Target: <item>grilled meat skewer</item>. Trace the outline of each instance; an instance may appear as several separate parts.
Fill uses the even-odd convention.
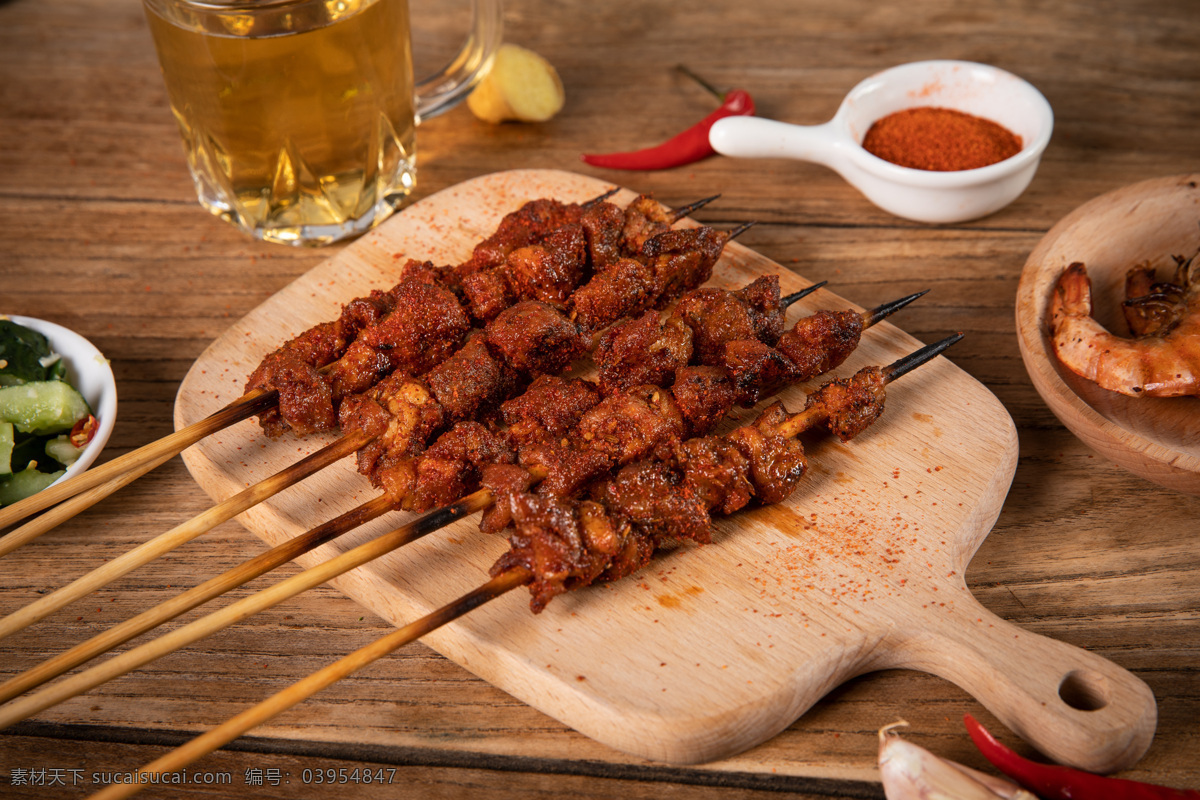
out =
[[[606,394],[604,383],[542,378],[523,397],[501,404],[499,411],[504,427],[498,431],[477,423],[455,424],[421,455],[365,465],[375,484],[403,492],[405,509],[420,511],[443,505],[491,480],[497,486],[521,484],[521,470],[511,464],[544,466],[551,476],[541,491],[571,491],[605,470],[636,458],[675,439],[709,433],[744,397],[777,392],[784,384],[814,377],[788,368],[780,375],[762,373],[734,373],[722,367],[690,366],[677,369],[670,389],[643,383]],[[860,325],[872,325],[921,296],[921,292],[851,317]],[[805,363],[841,363],[848,353],[838,349],[810,353]],[[811,337],[813,349],[831,347],[829,338]],[[485,516],[484,529],[494,532],[496,523]],[[802,328],[807,316],[795,326]],[[841,339],[831,346],[841,348]],[[755,381],[767,384],[761,390]],[[780,363],[791,364],[781,355]]]
[[[591,382],[542,375],[528,392],[501,407],[507,424],[506,443],[497,441],[492,431],[475,421],[462,422],[445,434],[415,462],[416,484],[405,500],[406,507],[424,509],[460,496],[478,484],[481,467],[492,465],[502,471],[514,459],[509,446],[519,446],[532,451],[550,435],[556,437],[566,432],[599,401],[600,396]],[[256,558],[239,567],[189,590],[163,606],[146,612],[66,652],[32,674],[18,677],[0,689],[0,697],[10,697],[87,660],[105,648],[130,638],[217,595],[389,511],[394,505],[392,493],[387,493]],[[518,469],[520,488],[527,487],[526,477],[542,469],[535,464],[527,471]],[[783,299],[790,303],[817,289],[816,285]],[[38,603],[66,604],[54,593]],[[894,301],[879,308],[895,310],[903,304]],[[408,488],[392,486],[391,492]]]
[[[337,405],[343,397],[367,390],[385,376],[400,370],[415,376],[427,372],[459,349],[472,327],[472,317],[487,322],[521,299],[561,303],[567,301],[591,271],[588,247],[578,219],[599,209],[611,209],[616,217],[644,216],[645,209],[655,205],[657,223],[665,232],[684,212],[669,212],[644,196],[634,201],[626,212],[601,200],[579,205],[549,200],[532,201],[503,219],[497,233],[479,245],[462,273],[411,260],[403,269],[401,281],[391,289],[353,302],[338,320],[351,316],[347,323],[316,326],[267,356],[247,379],[246,392],[277,391],[278,407],[260,415],[260,424],[268,435],[277,436],[289,430],[301,435],[337,427]],[[680,238],[671,262],[662,267],[673,278],[681,256],[697,246],[705,248],[701,269],[715,261],[725,240],[707,227]],[[490,299],[474,298],[461,281],[490,275],[505,291]],[[651,255],[632,254],[650,267],[663,261],[654,246]],[[507,259],[483,269],[502,252]],[[684,207],[692,210],[709,199]],[[666,287],[652,295],[661,297]],[[349,323],[362,321],[355,329]]]
[[[332,684],[391,652],[519,586],[528,584],[537,585],[539,578],[534,566],[515,558],[512,563],[498,571],[490,581],[452,602],[324,668],[147,765],[142,771],[149,773],[166,772],[180,769]],[[385,546],[411,541],[414,533],[397,531],[343,554],[332,561],[289,579],[299,592],[303,584],[314,585],[386,552]],[[629,525],[630,529],[639,524],[634,518],[616,519],[612,512],[602,508],[594,510],[569,509],[577,520],[579,538],[600,533],[602,528],[615,522]],[[259,598],[263,593],[247,598],[214,615],[229,618],[229,623],[283,598]],[[777,435],[815,424],[822,412],[802,412],[774,428]],[[907,358],[923,363],[960,338],[961,334],[923,349]],[[124,797],[138,790],[140,783],[111,787],[108,797]],[[888,368],[873,370],[881,376],[880,386],[897,378],[906,370]],[[207,627],[203,618],[182,629]],[[617,564],[615,560],[605,568],[610,571]],[[596,516],[601,510],[607,513],[603,518]],[[152,642],[138,649],[151,648]],[[627,566],[637,562],[622,562]]]

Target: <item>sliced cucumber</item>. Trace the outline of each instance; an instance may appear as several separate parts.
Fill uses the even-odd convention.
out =
[[[46,454],[51,458],[63,465],[69,467],[77,460],[84,450],[74,446],[66,434],[62,434],[46,441],[44,449]]]
[[[10,505],[43,490],[60,477],[64,471],[60,471],[49,473],[40,472],[35,469],[27,469],[0,478],[0,506]]]
[[[20,433],[51,434],[69,430],[76,422],[89,414],[90,410],[86,401],[78,391],[64,381],[36,381],[17,386],[0,388],[0,422],[11,422]]]
[[[0,423],[0,475],[9,475],[12,471],[11,461],[14,444],[14,428],[11,422]]]

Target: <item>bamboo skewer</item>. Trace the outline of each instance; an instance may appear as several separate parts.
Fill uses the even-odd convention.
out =
[[[138,774],[151,774],[176,770],[211,752],[257,726],[379,658],[461,616],[488,601],[532,580],[533,576],[525,567],[516,567],[500,574],[458,599],[348,655],[284,689],[206,733],[199,736],[146,766]],[[959,333],[920,349],[882,369],[885,381],[889,383],[930,360],[961,339],[963,334]],[[820,409],[807,409],[794,415],[777,430],[780,435],[791,437],[799,434],[820,420],[822,413]],[[92,796],[93,800],[128,797],[138,792],[143,784],[112,785]],[[490,492],[484,490],[471,496],[487,495],[490,503]],[[11,724],[0,717],[0,726]]]
[[[9,553],[35,539],[73,517],[174,457],[173,453],[168,453],[104,483],[76,495],[66,500],[25,524],[11,531],[0,539],[0,557]]]
[[[390,532],[184,626],[33,694],[15,701],[0,709],[0,728],[5,727],[165,655],[366,563],[490,505],[493,501],[492,492],[482,489],[451,505],[429,512]],[[962,338],[962,333],[923,348],[885,368],[885,378],[888,383],[931,359]],[[795,415],[778,430],[781,435],[795,436],[820,420],[821,410],[806,410]],[[545,469],[536,467],[530,471],[535,483],[546,477]]]
[[[171,530],[132,549],[67,585],[0,619],[0,638],[5,637],[43,618],[54,611],[193,539],[207,531],[363,446],[367,437],[359,433],[346,436],[270,477],[244,490]]]
[[[69,480],[53,485],[30,497],[0,509],[0,530],[35,513],[151,463],[161,463],[209,435],[266,410],[276,403],[276,392],[254,390],[209,416],[162,438],[101,465],[96,466]]]
[[[35,538],[56,525],[85,509],[202,439],[248,417],[256,415],[273,407],[278,399],[277,392],[255,389],[203,420],[63,482],[0,510],[0,531],[29,516],[110,481],[128,472],[141,471],[119,485],[115,485],[108,492],[89,495],[90,502],[80,501],[72,513],[66,512],[47,520],[48,527],[23,529],[22,536],[10,542],[1,540],[0,556]],[[669,224],[673,224],[720,197],[716,194],[675,209],[668,216]],[[614,188],[581,204],[585,207],[604,201],[618,192],[620,188]],[[749,221],[728,232],[730,241],[755,224]]]
[[[104,653],[133,638],[256,578],[309,551],[393,510],[394,504],[385,496],[380,496],[358,506],[223,573],[141,613],[0,684],[0,703],[5,702],[48,681],[81,664]]]
[[[493,499],[491,492],[485,489],[476,492],[451,505],[429,512],[396,529],[190,623],[95,666],[0,708],[0,728],[8,726],[209,635],[377,558],[490,505]]]
[[[15,677],[0,685],[0,702],[4,702],[49,680],[109,650],[126,641],[261,575],[288,561],[369,521],[392,509],[392,501],[384,497],[379,497],[303,534],[126,621]],[[920,292],[882,305],[863,314],[866,327],[873,325],[924,294]],[[824,286],[824,281],[783,298],[783,305],[788,305]]]
[[[282,690],[273,696],[151,763],[138,773],[154,773],[174,771],[219,748],[246,732],[388,654],[519,586],[529,582],[533,575],[522,567],[505,572],[447,605],[386,635]],[[111,784],[93,795],[94,800],[110,800],[127,797],[139,791],[143,783]]]

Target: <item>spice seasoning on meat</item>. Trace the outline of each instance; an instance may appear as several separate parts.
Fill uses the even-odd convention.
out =
[[[1022,138],[995,122],[956,110],[936,107],[922,106],[896,112],[873,122],[861,145],[873,155],[901,166],[931,171],[955,171],[979,168],[1007,159],[1021,150]]]

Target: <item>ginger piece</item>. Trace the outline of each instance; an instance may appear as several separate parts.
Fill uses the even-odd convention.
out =
[[[549,120],[564,106],[565,95],[562,83],[554,67],[540,55],[523,47],[506,43],[498,49],[490,71],[468,97],[467,103],[474,116],[491,124],[510,120],[525,122],[543,122]]]

